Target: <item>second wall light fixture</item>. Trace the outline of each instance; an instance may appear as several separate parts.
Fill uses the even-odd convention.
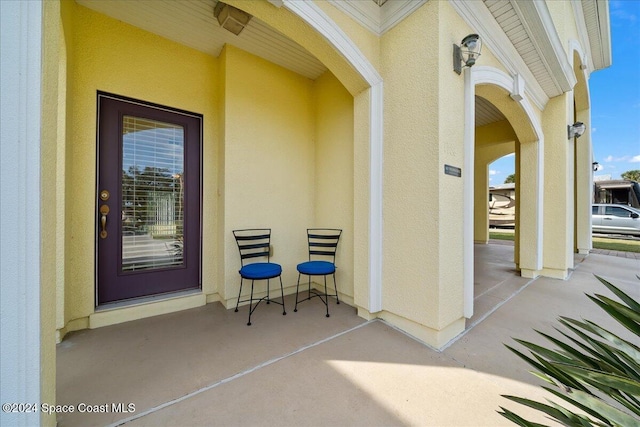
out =
[[[580,122],[577,122],[572,125],[568,125],[568,139],[578,138],[583,135],[586,129],[586,127],[584,123]]]
[[[478,34],[471,34],[462,39],[460,46],[453,44],[453,69],[457,74],[461,74],[463,67],[472,67],[481,53],[482,42]]]

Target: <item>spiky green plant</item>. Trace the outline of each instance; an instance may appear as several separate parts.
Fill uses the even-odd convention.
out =
[[[626,340],[588,320],[578,321],[564,316],[557,320],[573,334],[556,329],[566,340],[557,339],[539,331],[535,331],[558,348],[552,349],[521,340],[515,340],[530,351],[531,357],[507,345],[510,350],[535,368],[533,374],[555,387],[543,386],[546,390],[571,405],[567,407],[548,400],[547,404],[520,397],[503,395],[508,399],[542,412],[554,420],[566,426],[640,426],[640,303],[601,277],[596,276],[620,301],[596,294],[587,296],[614,319],[632,333],[632,341]],[[542,424],[531,422],[502,406],[500,414],[520,426],[542,426]]]

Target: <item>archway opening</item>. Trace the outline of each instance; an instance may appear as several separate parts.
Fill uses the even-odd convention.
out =
[[[541,214],[541,203],[539,199],[541,180],[540,164],[541,132],[540,126],[536,124],[530,104],[518,96],[509,96],[513,86],[513,78],[491,67],[483,67],[473,71],[471,92],[474,96],[474,138],[466,144],[473,144],[473,161],[474,167],[473,182],[467,185],[473,189],[473,248],[474,264],[473,281],[465,281],[465,313],[472,313],[466,326],[470,327],[494,309],[495,305],[480,299],[505,298],[498,295],[506,284],[513,280],[518,282],[515,286],[516,290],[527,283],[532,271],[540,270],[541,246],[538,218]],[[515,220],[512,240],[508,241],[508,249],[499,252],[506,252],[499,255],[492,254],[489,250],[489,200],[490,164],[496,160],[513,153],[515,180]],[[501,273],[506,273],[508,277],[499,277],[496,260],[504,263]],[[520,245],[524,236],[526,251],[522,251]],[[525,268],[521,268],[523,255]],[[525,194],[524,200],[517,194]]]
[[[489,238],[500,238],[498,231],[505,233],[513,232],[515,228],[516,212],[516,204],[515,161],[515,152],[503,156],[489,164]],[[493,229],[494,235],[491,234]]]

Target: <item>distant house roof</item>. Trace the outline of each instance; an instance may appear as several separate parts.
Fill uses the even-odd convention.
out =
[[[489,187],[490,190],[515,190],[515,183],[508,183],[504,184],[501,184]]]

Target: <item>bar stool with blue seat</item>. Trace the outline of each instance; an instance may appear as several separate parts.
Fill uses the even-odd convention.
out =
[[[272,302],[283,306],[283,315],[286,315],[282,281],[281,277],[282,267],[276,263],[270,262],[270,241],[271,229],[244,229],[240,230],[232,230],[239,249],[241,261],[241,268],[239,271],[241,278],[241,282],[235,312],[238,312],[238,307],[240,303],[249,301],[249,317],[247,325],[251,325],[251,316],[259,304],[263,299],[268,305]],[[266,296],[256,299],[257,303],[253,306],[254,284],[256,280],[267,280]],[[281,296],[282,302],[270,299],[270,280],[277,277],[280,279]],[[241,300],[242,288],[244,279],[251,280],[251,291],[249,299]],[[260,262],[246,263],[246,260],[254,259],[257,258],[266,258],[266,262]]]
[[[330,317],[328,305],[329,297],[335,297],[337,305],[339,302],[335,273],[336,271],[335,260],[338,243],[341,235],[342,229],[322,228],[307,229],[309,260],[297,265],[297,269],[299,273],[296,291],[296,301],[294,312],[297,312],[297,306],[299,302],[307,301],[314,297],[318,297],[326,305],[326,317]],[[306,299],[298,300],[300,280],[302,275],[308,276],[308,295]],[[324,293],[311,288],[311,276],[323,276],[324,280]],[[334,294],[328,294],[327,289],[327,276],[332,274],[334,283]],[[320,257],[322,259],[311,259]]]

